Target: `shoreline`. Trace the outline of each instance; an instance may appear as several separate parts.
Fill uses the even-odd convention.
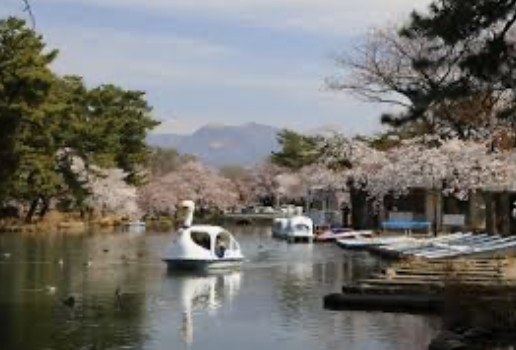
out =
[[[126,226],[131,221],[125,218],[109,216],[86,219],[81,219],[74,216],[59,215],[59,219],[55,217],[41,220],[35,220],[29,224],[22,219],[6,219],[0,220],[0,234],[5,233],[24,233],[45,232],[49,233],[54,232],[63,232],[70,233],[87,231],[91,229],[113,229]],[[143,220],[147,227],[151,227],[155,229],[172,229],[175,225],[175,219],[166,217]]]

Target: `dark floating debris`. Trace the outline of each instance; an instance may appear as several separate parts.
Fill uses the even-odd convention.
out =
[[[122,293],[120,287],[117,287],[115,291],[116,305],[119,309],[121,307],[122,303]]]
[[[63,305],[68,306],[66,307],[73,308],[75,306],[76,302],[76,298],[73,296],[68,296],[68,297],[62,300]]]

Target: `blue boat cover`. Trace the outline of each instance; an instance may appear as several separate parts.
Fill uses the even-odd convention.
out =
[[[428,221],[424,221],[402,220],[389,220],[391,221],[386,221],[382,222],[382,227],[385,229],[426,229],[430,228],[430,222]]]

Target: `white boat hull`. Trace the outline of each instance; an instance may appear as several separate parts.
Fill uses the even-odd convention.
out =
[[[314,232],[313,223],[311,219],[307,217],[303,216],[292,216],[294,217],[281,218],[275,219],[271,229],[273,237],[284,239],[291,243],[298,242],[312,242],[314,238]]]
[[[238,243],[229,232],[218,226],[204,225],[193,225],[193,226],[179,230],[177,239],[164,253],[162,260],[166,263],[168,268],[176,269],[199,270],[206,270],[226,268],[240,265],[244,258]]]
[[[358,249],[367,248],[386,245],[396,244],[414,241],[415,239],[405,236],[390,236],[388,237],[360,238],[351,240],[347,239],[338,239],[335,241],[341,248],[348,249]]]
[[[339,239],[344,240],[351,240],[358,239],[373,238],[375,232],[368,230],[364,230],[356,231],[350,230],[343,232],[335,233],[331,231],[326,232],[316,236],[315,240],[318,242],[334,242]]]
[[[448,259],[460,257],[483,257],[512,256],[516,256],[516,237],[501,237],[496,235],[464,233],[457,233],[448,235],[399,243],[387,242],[383,245],[370,248],[381,255],[399,258],[408,257],[412,257],[428,259]]]
[[[244,258],[230,258],[228,259],[207,260],[189,259],[166,259],[162,260],[167,264],[167,269],[196,270],[211,270],[220,269],[239,268]]]
[[[305,231],[302,231],[298,232],[292,232],[286,235],[285,238],[288,242],[292,243],[301,242],[306,242],[310,243],[314,240],[314,235]]]

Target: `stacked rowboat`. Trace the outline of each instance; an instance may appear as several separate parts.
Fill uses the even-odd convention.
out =
[[[516,237],[502,237],[497,235],[464,233],[456,233],[432,238],[418,239],[406,236],[384,237],[350,241],[348,240],[337,240],[337,244],[344,248],[366,248],[382,255],[401,258],[406,257],[415,257],[429,259],[440,259],[462,257],[487,257],[513,255],[516,251]]]

